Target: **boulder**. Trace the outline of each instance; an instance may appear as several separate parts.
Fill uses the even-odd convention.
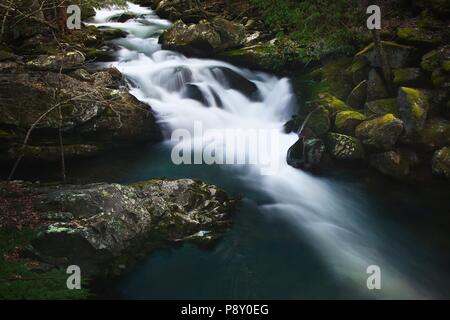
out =
[[[450,46],[444,46],[429,52],[422,57],[421,64],[422,69],[426,71],[431,74],[433,71],[441,67],[442,63],[447,60],[447,61],[450,60]]]
[[[429,104],[427,95],[419,89],[414,89],[405,87],[401,87],[398,92],[397,103],[399,110],[401,120],[403,121],[406,133],[409,135],[419,132],[423,129],[425,122],[427,118],[427,114],[429,109]]]
[[[384,99],[376,100],[368,102],[364,105],[364,113],[368,116],[373,116],[375,115],[380,116],[384,115],[388,113],[391,113],[398,117],[400,116],[399,110],[397,104],[397,100],[394,98],[390,98],[388,99]]]
[[[392,68],[402,68],[406,66],[412,57],[414,52],[414,48],[409,46],[399,44],[392,42],[385,41],[381,41],[383,47],[386,53],[389,64]],[[372,42],[371,44],[358,53],[357,52],[356,57],[365,57],[369,62],[371,66],[377,68],[382,66],[378,60],[374,44]]]
[[[294,145],[289,148],[287,156],[287,164],[293,167],[302,169],[311,170],[317,167],[321,164],[323,158],[325,147],[323,141],[319,139],[306,139],[300,138]]]
[[[386,114],[386,115],[377,117],[363,122],[357,126],[355,131],[356,137],[360,139],[365,146],[372,150],[388,151],[393,149],[396,143],[404,129],[403,122],[397,118],[392,114]]]
[[[349,107],[356,109],[362,109],[363,106],[367,99],[367,90],[368,84],[367,80],[364,80],[356,86],[351,92],[348,97],[346,102]]]
[[[365,115],[360,113],[356,111],[341,111],[336,114],[334,130],[335,132],[344,134],[354,136],[356,127],[363,121],[367,119]]]
[[[417,46],[430,47],[439,45],[443,40],[441,34],[438,32],[418,27],[406,27],[404,28],[398,28],[397,34],[397,38],[399,42],[410,45]]]
[[[425,124],[421,132],[415,136],[411,137],[406,137],[405,142],[406,144],[423,148],[427,150],[433,150],[444,147],[450,145],[450,121],[442,118],[430,118]]]
[[[79,52],[75,51],[57,55],[41,55],[35,59],[26,63],[27,67],[33,70],[52,71],[59,72],[60,70],[64,71],[79,68],[85,61],[85,56]]]
[[[354,85],[358,85],[359,84],[363,81],[368,79],[369,73],[371,68],[370,67],[370,63],[366,57],[362,56],[358,57],[355,57],[354,61],[351,65],[349,69]]]
[[[309,118],[307,124],[306,122],[306,127],[310,129],[314,132],[315,135],[320,136],[325,134],[329,131],[330,127],[330,112],[325,107],[321,106],[318,106],[313,112]],[[300,124],[299,128],[302,125]]]
[[[69,265],[79,265],[85,275],[96,277],[114,273],[119,269],[117,263],[133,262],[141,255],[171,243],[190,242],[207,245],[222,236],[229,226],[235,203],[220,189],[212,185],[189,179],[179,180],[152,180],[131,185],[100,183],[85,185],[50,186],[25,183],[15,183],[15,188],[26,190],[33,207],[39,216],[48,221],[41,226],[39,234],[32,242],[29,252],[40,261],[65,268]]]
[[[210,21],[215,29],[219,34],[221,39],[221,45],[222,49],[230,49],[238,47],[243,45],[245,38],[246,34],[244,25],[234,22],[225,19],[220,17],[216,17]]]
[[[404,68],[402,69],[397,69],[393,70],[393,83],[398,86],[414,86],[422,84],[424,80],[424,78],[422,72],[420,68]]]
[[[446,177],[448,179],[450,179],[450,147],[445,147],[441,149],[436,151],[433,156],[432,161],[432,171],[434,175]]]
[[[360,141],[356,138],[349,136],[341,134],[329,132],[327,136],[326,143],[326,149],[331,156],[335,159],[340,160],[358,160],[364,158],[364,149]]]
[[[352,111],[352,108],[351,108],[343,101],[339,99],[334,96],[327,93],[322,93],[318,95],[319,99],[314,101],[309,102],[307,103],[308,107],[310,110],[314,110],[314,108],[322,107],[328,110],[331,116],[334,116],[337,112],[344,111]]]
[[[390,94],[382,77],[375,69],[372,69],[369,74],[369,77],[367,83],[367,101],[379,100],[380,99],[388,98]]]
[[[395,151],[388,151],[388,152],[373,154],[369,157],[369,161],[372,166],[385,175],[389,176],[396,179],[403,180],[408,177],[410,171],[410,167],[408,162],[402,155],[402,154]]]
[[[450,74],[442,69],[443,68],[436,68],[432,73],[431,77],[432,83],[435,87],[442,88],[450,88]]]

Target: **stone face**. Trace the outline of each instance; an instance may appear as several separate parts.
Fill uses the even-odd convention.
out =
[[[423,80],[423,76],[422,72],[420,68],[405,68],[403,69],[397,69],[393,71],[393,75],[394,77],[393,82],[398,86],[414,86],[420,84]]]
[[[230,225],[230,216],[235,206],[235,202],[229,199],[223,191],[214,186],[189,179],[179,180],[153,180],[132,185],[125,185],[101,183],[85,185],[49,186],[20,183],[15,187],[25,189],[31,196],[35,210],[38,214],[53,219],[42,226],[37,238],[32,241],[32,253],[41,261],[58,266],[76,265],[80,266],[84,274],[94,276],[104,275],[115,271],[117,259],[132,261],[138,253],[145,253],[169,243],[188,241],[206,245],[221,236]]]
[[[364,80],[356,86],[352,91],[348,97],[346,102],[349,107],[356,109],[362,109],[367,98],[367,90],[368,84],[366,80]]]
[[[394,98],[390,98],[388,99],[383,99],[371,101],[366,103],[364,107],[364,113],[368,116],[379,115],[384,115],[388,113],[391,113],[398,117],[399,117],[399,110],[397,104],[397,100]]]
[[[367,118],[365,115],[355,111],[343,111],[336,114],[334,130],[339,133],[345,134],[347,135],[354,136],[356,127],[363,121]]]
[[[75,69],[80,66],[86,61],[84,55],[79,52],[68,52],[68,53],[57,55],[52,55],[48,56],[44,55],[40,55],[39,57],[34,60],[28,62],[27,67],[34,70],[53,71],[57,72],[61,70]]]
[[[389,97],[389,93],[383,80],[383,79],[378,73],[375,69],[372,69],[369,74],[369,78],[367,84],[367,101],[379,100],[380,99],[387,98]]]
[[[362,145],[359,140],[353,137],[347,136],[342,134],[334,133],[328,133],[326,143],[326,148],[332,157],[338,160],[358,160],[364,158],[364,149]]]
[[[410,167],[408,161],[400,153],[393,151],[387,151],[389,152],[374,154],[369,157],[370,164],[382,173],[393,178],[402,180],[408,176],[410,172]]]
[[[414,134],[421,131],[425,124],[427,118],[427,114],[429,109],[429,104],[427,95],[423,92],[419,90],[405,87],[401,87],[398,92],[397,100],[397,104],[399,108],[400,117],[404,123],[405,129],[408,135]]]
[[[413,47],[402,45],[393,42],[383,41],[381,42],[386,53],[389,64],[392,68],[403,68],[408,62],[413,52]],[[372,67],[382,67],[378,60],[374,44],[373,43],[361,51],[355,56],[360,57],[366,57]]]
[[[373,150],[381,150],[388,151],[393,149],[403,130],[403,122],[397,118],[392,114],[386,114],[386,115],[365,121],[356,127],[356,137],[360,139],[364,145]]]
[[[320,165],[324,155],[325,147],[323,141],[319,139],[299,139],[288,151],[287,157],[287,161],[288,165],[296,168],[300,168],[308,170],[314,169]]]
[[[450,179],[450,147],[445,147],[435,152],[432,161],[432,170],[434,175],[440,176],[447,177],[445,178]]]

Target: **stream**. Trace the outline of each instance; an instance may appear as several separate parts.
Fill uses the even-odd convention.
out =
[[[285,160],[288,148],[297,140],[296,134],[285,134],[281,128],[294,112],[296,103],[289,79],[239,68],[221,61],[187,58],[179,53],[162,50],[157,41],[161,33],[170,26],[170,22],[159,18],[150,9],[130,4],[127,10],[140,16],[124,23],[112,22],[112,18],[125,11],[119,8],[100,9],[89,23],[96,26],[122,29],[130,33],[127,37],[112,41],[118,48],[115,62],[107,64],[118,68],[125,76],[130,85],[132,94],[153,108],[167,138],[166,142],[138,151],[99,160],[108,163],[108,174],[115,173],[114,181],[127,182],[159,177],[179,178],[184,177],[197,178],[218,185],[234,196],[242,195],[242,206],[235,216],[233,227],[212,250],[202,250],[188,244],[154,252],[108,286],[115,296],[125,299],[341,299],[349,298],[366,299],[420,299],[448,297],[450,292],[448,227],[450,207],[447,190],[433,190],[400,185],[364,171],[358,176],[339,171],[327,176],[316,176],[288,166]],[[203,129],[270,129],[278,142],[269,152],[271,162],[280,164],[275,174],[263,176],[259,165],[174,165],[171,160],[171,151],[174,145],[169,138],[175,129],[186,129],[193,137],[188,143],[195,149],[197,140],[206,138],[194,130],[195,123],[201,123]],[[380,266],[381,274],[381,290],[369,290],[366,284],[367,268],[372,265]],[[207,136],[211,143],[227,152],[232,146]],[[90,162],[89,167],[96,168],[102,165]]]

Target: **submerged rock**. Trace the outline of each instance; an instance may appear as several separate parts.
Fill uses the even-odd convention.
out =
[[[27,190],[35,211],[44,218],[52,217],[49,222],[43,225],[37,238],[32,241],[31,253],[39,260],[57,266],[79,265],[85,275],[98,276],[117,271],[117,264],[137,260],[137,255],[148,252],[156,248],[182,241],[192,241],[199,244],[207,245],[222,236],[231,223],[231,214],[235,207],[235,202],[229,199],[223,191],[214,186],[189,179],[179,180],[152,180],[132,185],[125,185],[101,183],[85,185],[50,186],[15,182],[16,188]]]
[[[373,150],[383,150],[387,151],[392,150],[404,129],[402,121],[398,119],[392,114],[386,114],[386,115],[374,118],[363,122],[356,127],[356,137],[360,139],[364,145]]]
[[[334,158],[338,160],[359,160],[364,158],[364,149],[360,141],[356,138],[342,134],[334,133],[329,132],[327,136],[326,143],[326,148],[330,155]]]
[[[432,161],[432,168],[433,174],[437,175],[438,176],[442,176],[447,178],[450,179],[450,147],[445,147],[435,152]]]

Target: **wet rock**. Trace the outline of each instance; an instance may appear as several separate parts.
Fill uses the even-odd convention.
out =
[[[414,48],[412,47],[395,43],[394,42],[382,41],[382,44],[387,56],[388,61],[391,68],[401,68],[405,67],[412,57],[414,52]],[[382,67],[378,60],[374,44],[372,43],[364,49],[357,54],[356,57],[365,57],[369,62],[371,66],[377,68]]]
[[[409,135],[419,132],[423,129],[427,116],[429,108],[429,104],[427,95],[423,92],[421,90],[404,87],[401,87],[398,92],[397,100],[397,104],[399,108],[400,116],[401,120],[403,121],[406,133]]]
[[[356,127],[363,121],[367,119],[365,115],[360,113],[356,111],[341,111],[336,114],[334,130],[335,132],[352,136],[354,136]]]
[[[388,99],[384,99],[376,100],[368,102],[364,105],[364,112],[367,116],[371,116],[376,115],[381,116],[386,114],[391,113],[398,117],[400,116],[399,110],[397,104],[397,100],[394,98],[390,98]]]
[[[221,40],[221,45],[222,49],[230,49],[238,47],[243,45],[245,38],[246,34],[245,32],[245,28],[242,24],[230,21],[223,18],[217,17],[213,19],[212,18],[211,23],[215,29],[219,33]]]
[[[346,102],[349,107],[356,109],[362,109],[363,106],[367,99],[367,93],[368,81],[364,80],[356,86],[351,92],[348,97]]]
[[[300,138],[294,145],[289,148],[287,156],[287,162],[290,166],[307,170],[312,170],[320,166],[324,155],[325,149],[324,142],[319,139],[306,139]]]
[[[447,177],[445,178],[450,179],[450,147],[444,147],[434,153],[432,161],[432,170],[434,175],[440,176]]]
[[[255,83],[247,79],[241,75],[237,72],[231,69],[223,67],[215,67],[211,69],[211,70],[215,79],[221,83],[224,87],[232,89],[238,91],[242,93],[246,96],[253,100],[258,100],[259,96],[258,95],[258,89]]]
[[[30,252],[41,261],[57,266],[79,265],[86,276],[103,276],[117,271],[118,264],[135,261],[139,255],[171,243],[184,242],[200,238],[204,244],[212,242],[222,236],[231,223],[231,215],[236,203],[217,187],[189,179],[180,180],[152,180],[132,185],[125,185],[101,183],[85,185],[51,186],[22,183],[17,183],[17,187],[25,189],[32,195],[33,206],[40,215],[47,217],[52,216],[52,220],[42,226],[37,238],[32,241]]]
[[[329,131],[331,125],[330,116],[330,112],[325,107],[321,106],[319,106],[313,111],[308,120],[306,124],[306,127],[312,130],[316,136],[321,136],[325,134]],[[301,125],[300,123],[299,128]]]
[[[392,150],[404,129],[402,121],[397,118],[392,114],[386,114],[386,115],[374,118],[363,122],[356,127],[356,137],[360,139],[363,144],[372,150],[383,150],[387,151]]]
[[[82,53],[78,52],[69,52],[64,54],[45,56],[47,55],[42,55],[35,59],[26,63],[27,67],[33,70],[51,71],[55,71],[57,72],[61,70],[65,71],[66,70],[75,69],[81,66],[85,61],[85,57]]]
[[[396,179],[403,180],[407,178],[410,172],[410,167],[408,162],[402,155],[402,154],[395,151],[387,151],[389,152],[374,154],[369,157],[369,161],[372,166],[385,175],[389,176]]]
[[[382,77],[378,73],[375,69],[372,69],[369,74],[369,76],[367,84],[367,100],[370,101],[382,99],[387,98],[389,97],[389,93],[387,88]]]
[[[342,134],[334,133],[329,132],[327,136],[326,143],[326,149],[333,158],[339,160],[358,160],[364,158],[364,149],[360,141],[356,138]]]
[[[414,86],[418,85],[422,83],[424,79],[422,72],[420,68],[405,68],[401,69],[397,69],[393,71],[393,75],[394,77],[393,81],[395,85],[400,86]]]

